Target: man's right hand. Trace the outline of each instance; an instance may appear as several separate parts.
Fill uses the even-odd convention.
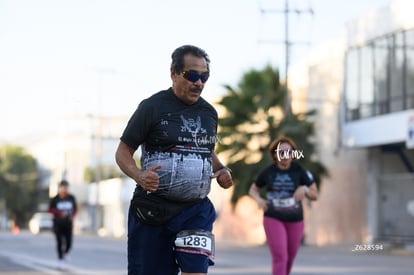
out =
[[[146,170],[142,171],[141,172],[137,181],[136,179],[137,184],[138,184],[145,190],[150,192],[154,192],[158,189],[159,183],[159,175],[155,172],[161,168],[161,165],[157,165],[155,166],[150,167]]]

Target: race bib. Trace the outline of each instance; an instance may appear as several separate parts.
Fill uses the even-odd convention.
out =
[[[279,199],[272,199],[271,202],[274,207],[283,208],[287,208],[295,206],[296,202],[294,198],[292,196],[291,198]]]
[[[203,230],[186,230],[178,233],[175,241],[175,245],[178,251],[190,253],[202,254],[206,255],[210,257],[214,256],[214,235],[210,232]]]

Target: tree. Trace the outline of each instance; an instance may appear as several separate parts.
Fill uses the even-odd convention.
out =
[[[313,111],[297,114],[284,114],[284,106],[286,94],[285,87],[279,82],[279,72],[270,66],[266,66],[262,71],[252,70],[244,74],[236,90],[226,84],[227,92],[217,104],[223,107],[223,114],[219,119],[219,133],[217,151],[228,159],[228,165],[233,171],[235,186],[231,202],[235,204],[240,197],[247,194],[251,183],[255,180],[261,170],[272,162],[267,149],[271,141],[282,134],[294,139],[299,149],[303,152],[305,157],[299,160],[314,176],[317,184],[319,184],[322,176],[327,175],[327,171],[321,163],[315,160],[316,147],[312,142],[312,137],[314,133],[314,125],[311,118],[317,113]]]
[[[10,145],[6,145],[0,148],[0,199],[4,199],[10,218],[20,227],[25,226],[27,221],[37,206],[36,195],[37,184],[39,177],[36,160],[21,147]]]

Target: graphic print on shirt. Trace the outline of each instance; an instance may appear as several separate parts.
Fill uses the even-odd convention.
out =
[[[296,186],[294,181],[289,173],[280,173],[276,173],[276,174],[270,190],[267,193],[267,198],[270,203],[276,208],[280,209],[293,208],[299,207],[299,202],[294,201],[293,196],[294,191],[295,193]]]
[[[61,212],[64,213],[65,216],[70,216],[73,212],[74,211],[74,207],[72,202],[68,200],[61,200],[56,203],[56,209]]]
[[[174,200],[187,201],[206,197],[210,190],[210,186],[212,170],[212,165],[211,154],[215,144],[215,125],[209,125],[204,126],[200,116],[190,117],[180,114],[181,115],[168,113],[161,121],[162,132],[170,139],[174,139],[172,143],[176,145],[165,152],[145,152],[143,165],[145,169],[152,166],[161,165],[161,169],[156,170],[160,177],[160,182],[159,187],[156,193],[161,196]]]
[[[216,136],[208,136],[207,134],[207,130],[201,126],[201,119],[198,115],[196,119],[190,118],[186,118],[182,115],[181,114],[181,119],[183,123],[183,125],[181,128],[181,132],[186,133],[190,133],[193,141],[197,147],[208,144],[209,143],[215,144],[216,142]],[[178,141],[183,142],[181,141],[186,141],[185,138],[180,137],[179,136]]]

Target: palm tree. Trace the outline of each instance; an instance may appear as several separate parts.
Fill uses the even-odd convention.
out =
[[[318,185],[322,176],[328,174],[323,165],[314,159],[316,149],[311,139],[314,133],[314,125],[310,118],[317,112],[313,111],[299,114],[288,113],[288,115],[284,113],[284,105],[286,94],[285,87],[279,83],[279,72],[270,66],[266,66],[262,71],[252,70],[244,74],[236,90],[228,85],[224,86],[227,91],[217,104],[224,107],[223,114],[219,120],[219,140],[216,151],[228,159],[228,165],[233,171],[233,176],[235,183],[235,187],[232,198],[232,203],[236,203],[240,197],[247,194],[251,183],[255,180],[261,170],[272,162],[268,150],[269,143],[274,139],[282,134],[293,138],[305,157],[299,160],[314,176]]]

